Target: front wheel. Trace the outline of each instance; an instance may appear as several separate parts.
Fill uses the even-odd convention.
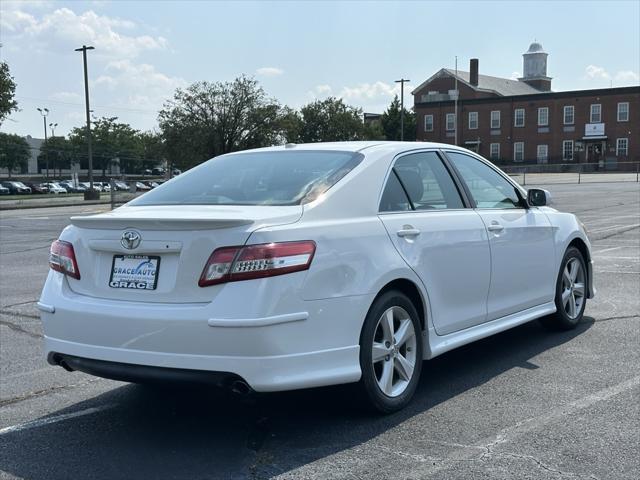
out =
[[[566,252],[563,259],[557,279],[555,301],[557,310],[555,314],[542,318],[541,322],[546,326],[553,329],[566,330],[575,328],[582,319],[586,305],[587,295],[587,286],[588,282],[586,265],[582,254],[576,247],[570,247]]]
[[[376,410],[383,413],[390,413],[404,408],[409,402],[415,392],[422,368],[423,350],[420,321],[415,307],[409,298],[399,291],[389,291],[377,298],[370,309],[365,320],[360,341],[360,360],[362,375],[359,386],[369,404]]]

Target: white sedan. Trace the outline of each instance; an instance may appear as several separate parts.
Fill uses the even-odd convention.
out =
[[[93,216],[75,217],[51,248],[50,271],[38,306],[42,314],[49,363],[109,378],[139,382],[184,380],[226,386],[235,390],[268,392],[356,382],[368,403],[381,412],[392,412],[406,405],[415,392],[423,361],[473,341],[536,319],[553,328],[570,329],[580,322],[588,299],[594,295],[590,244],[582,224],[575,216],[549,207],[550,193],[538,189],[524,190],[491,163],[464,148],[432,143],[357,142],[281,146],[235,153],[214,158],[113,211]]]

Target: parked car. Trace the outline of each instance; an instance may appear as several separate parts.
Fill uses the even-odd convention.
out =
[[[177,169],[173,169],[172,171],[172,175],[175,176],[179,175],[183,172],[181,170]]]
[[[11,193],[9,189],[1,185],[0,186],[0,195],[10,195],[10,193]]]
[[[128,191],[130,187],[129,186],[126,182],[122,181],[115,181],[116,190],[121,191]]]
[[[155,188],[161,184],[155,181],[143,181],[140,183],[142,183],[147,186],[151,189]]]
[[[591,245],[581,222],[573,215],[550,208],[550,192],[535,188],[526,191],[498,168],[475,153],[452,145],[412,142],[347,142],[276,147],[226,154],[205,162],[166,184],[109,213],[74,217],[51,247],[50,272],[40,300],[49,363],[118,380],[139,381],[189,379],[250,391],[277,391],[355,382],[369,404],[381,412],[393,412],[408,404],[417,386],[423,362],[451,349],[536,319],[553,329],[572,329],[581,321],[587,300],[594,295]]]
[[[166,170],[164,168],[158,167],[156,167],[152,169],[152,175],[156,175],[161,176],[165,174]]]
[[[79,182],[76,185],[73,181],[67,180],[68,181],[63,181],[58,183],[69,192],[76,193],[82,193],[87,190],[87,188],[84,184]]]
[[[109,182],[93,182],[99,184],[102,189],[103,192],[110,192],[111,190],[111,186]]]
[[[147,191],[151,190],[151,187],[140,181],[139,181],[135,183],[136,187],[136,191]]]
[[[46,184],[50,193],[57,194],[65,194],[69,192],[63,187],[59,184],[55,182],[48,182]]]
[[[18,194],[32,194],[31,189],[25,185],[21,182],[17,181],[4,181],[0,184],[5,188],[9,189],[10,193],[15,195]]]
[[[93,189],[98,191],[101,192],[103,191],[102,186],[100,182],[95,182],[94,180],[93,185]],[[88,191],[90,188],[90,182],[81,182],[85,187]]]
[[[40,184],[29,182],[25,182],[24,185],[31,189],[31,193],[36,194],[45,194],[49,192],[48,187],[44,184]]]

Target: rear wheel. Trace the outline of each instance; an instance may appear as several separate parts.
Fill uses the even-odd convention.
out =
[[[565,253],[558,276],[556,287],[555,303],[557,310],[555,314],[542,318],[541,322],[546,326],[553,329],[568,330],[576,327],[581,320],[583,316],[586,305],[587,295],[587,286],[588,280],[586,266],[582,253],[576,247],[570,247]]]
[[[416,389],[421,370],[423,354],[421,328],[416,308],[408,297],[399,291],[389,291],[377,298],[370,309],[365,320],[360,340],[360,360],[362,376],[359,386],[369,404],[376,410],[383,413],[390,413],[403,408],[409,403]]]

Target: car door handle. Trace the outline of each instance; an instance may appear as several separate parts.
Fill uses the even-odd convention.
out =
[[[501,225],[497,223],[493,223],[487,227],[488,230],[492,232],[499,232],[504,230],[504,226]]]
[[[420,230],[410,227],[406,227],[402,229],[397,231],[397,235],[400,237],[408,237],[417,236],[421,234]]]

